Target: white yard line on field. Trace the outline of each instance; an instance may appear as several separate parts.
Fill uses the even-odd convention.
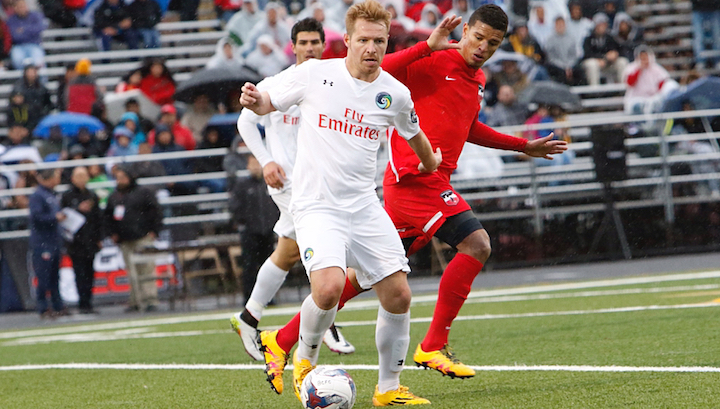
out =
[[[470,293],[469,299],[518,295],[523,294],[531,294],[592,288],[616,286],[692,280],[715,278],[720,278],[720,270],[703,272],[641,277],[612,279],[549,285],[540,285],[491,290],[478,290]],[[90,324],[41,329],[1,332],[0,339],[66,334],[82,332],[115,330],[129,328],[211,321],[216,320],[229,320],[230,314],[224,312],[219,313],[146,319],[141,319],[98,324]],[[377,308],[379,302],[375,299],[367,300],[350,301],[344,306],[345,311],[371,309]],[[266,309],[263,316],[278,316],[295,314],[300,309],[296,306]],[[437,294],[413,296],[413,304],[436,302]]]
[[[55,342],[64,342],[68,343],[110,341],[128,339],[140,339],[195,336],[217,334],[231,334],[230,330],[185,331],[173,332],[151,332],[149,327],[146,332],[134,331],[130,332],[126,331],[80,333],[22,338],[4,342],[2,346],[10,346],[43,344]],[[616,313],[697,308],[720,307],[720,303],[712,302],[696,304],[636,306],[587,310],[555,311],[512,314],[491,314],[464,316],[458,316],[454,321],[465,321],[526,318]],[[337,322],[338,326],[344,327],[359,326],[373,326],[377,323],[374,319],[373,320],[355,321]],[[426,323],[431,321],[433,317],[417,317],[411,319],[411,323]]]
[[[68,364],[53,364],[31,365],[0,366],[0,371],[21,371],[59,369],[90,370],[265,370],[264,365],[250,364],[114,364],[92,363],[70,363]],[[571,372],[659,372],[682,373],[715,373],[720,372],[720,367],[682,367],[608,366],[570,365],[516,365],[512,366],[496,365],[490,366],[470,366],[477,371],[548,371]],[[341,365],[345,370],[378,370],[378,365]],[[413,366],[406,366],[404,370],[417,370],[424,369]],[[293,365],[288,365],[285,370],[291,370]]]

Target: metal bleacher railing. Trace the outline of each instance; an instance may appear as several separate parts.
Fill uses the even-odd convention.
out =
[[[599,212],[604,208],[602,184],[597,183],[591,153],[593,146],[588,137],[590,127],[612,124],[638,123],[695,117],[709,117],[720,116],[720,110],[695,111],[632,116],[620,115],[614,116],[572,117],[567,122],[498,128],[505,133],[520,133],[528,130],[541,129],[568,128],[572,135],[577,135],[570,147],[578,156],[571,165],[548,167],[536,167],[532,161],[520,161],[504,164],[501,176],[484,179],[454,175],[453,184],[468,202],[477,207],[483,220],[493,220],[525,218],[531,220],[537,233],[543,232],[543,220],[558,215]],[[674,197],[672,187],[677,184],[700,183],[720,179],[720,171],[699,174],[671,175],[670,168],[673,164],[711,162],[720,164],[720,153],[717,149],[712,153],[691,155],[673,152],[668,148],[671,144],[691,140],[715,141],[720,137],[720,133],[708,133],[664,136],[652,136],[626,139],[625,144],[630,151],[643,147],[657,147],[657,155],[643,157],[630,153],[627,159],[628,179],[612,183],[613,188],[619,192],[635,192],[631,199],[622,199],[616,203],[619,209],[648,208],[657,207],[664,208],[665,222],[674,222],[674,206],[680,204],[713,202],[720,199],[708,193],[697,193],[691,196]],[[0,166],[0,172],[47,168],[64,168],[91,164],[122,163],[181,158],[195,158],[225,155],[228,149],[216,149],[44,163]],[[230,216],[225,207],[228,197],[227,193],[193,194],[160,199],[162,205],[219,203],[215,213],[168,217],[163,220],[166,225],[198,223],[226,223]],[[145,185],[226,178],[225,172],[204,173],[139,179],[138,183]],[[27,210],[0,210],[0,219],[27,217]],[[29,194],[33,189],[11,189],[0,191],[0,197]],[[0,232],[0,240],[27,236],[27,231]],[[503,202],[496,210],[484,211],[482,203],[493,200]],[[378,178],[381,178],[387,158],[382,156],[378,164]],[[105,182],[101,185],[90,185],[91,188],[112,187],[114,182]],[[562,199],[581,199],[579,204],[562,203]],[[515,156],[514,152],[501,152],[500,156]],[[550,183],[562,179],[561,186]],[[60,185],[59,191],[68,188]],[[246,170],[237,175],[247,175]]]

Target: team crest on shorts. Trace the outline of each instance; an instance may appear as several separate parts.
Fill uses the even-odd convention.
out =
[[[458,204],[459,203],[459,199],[455,192],[451,190],[446,190],[440,194],[440,196],[444,201],[446,205],[450,206],[454,206]]]
[[[313,257],[314,253],[313,249],[311,248],[307,248],[304,252],[304,260],[307,261],[308,261]]]

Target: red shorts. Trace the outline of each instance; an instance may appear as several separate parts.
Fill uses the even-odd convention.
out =
[[[399,183],[383,185],[383,192],[386,210],[396,227],[401,238],[418,237],[425,237],[424,244],[430,240],[440,226],[450,217],[472,209],[467,203],[452,187],[449,183],[435,173],[431,174],[409,175],[404,176]]]

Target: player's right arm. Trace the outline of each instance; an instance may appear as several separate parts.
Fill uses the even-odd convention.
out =
[[[242,111],[238,119],[237,126],[240,135],[250,151],[256,158],[263,168],[263,173],[266,184],[271,187],[279,189],[283,187],[286,176],[283,168],[275,162],[271,154],[267,149],[263,141],[262,136],[257,128],[262,118],[249,109]]]
[[[408,144],[422,162],[418,166],[418,171],[425,173],[430,173],[436,170],[442,161],[442,157],[440,148],[438,148],[433,152],[432,147],[427,137],[421,129],[418,134],[407,140]]]
[[[254,112],[258,115],[265,115],[276,110],[276,109],[272,104],[269,96],[266,91],[259,91],[255,85],[247,81],[242,88],[242,93],[240,99],[240,103],[246,108]]]

